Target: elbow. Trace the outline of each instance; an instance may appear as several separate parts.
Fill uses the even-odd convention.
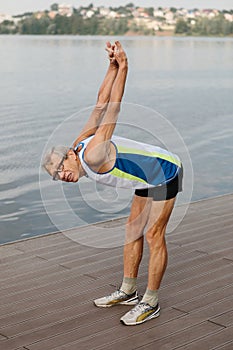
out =
[[[107,107],[107,103],[101,102],[98,101],[96,104],[95,108],[97,109],[95,110],[101,113],[105,111]]]
[[[118,115],[120,112],[121,107],[121,103],[119,102],[111,102],[110,104],[109,102],[108,111],[113,115]]]

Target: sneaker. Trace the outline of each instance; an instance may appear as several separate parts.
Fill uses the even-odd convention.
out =
[[[131,310],[124,315],[120,320],[123,324],[128,325],[137,325],[145,322],[151,319],[158,317],[160,314],[160,307],[158,303],[155,307],[153,307],[146,303],[142,302],[141,302],[137,305]]]
[[[111,294],[105,297],[104,297],[94,300],[94,304],[98,307],[110,307],[116,305],[135,305],[139,302],[138,295],[137,291],[131,294],[127,294],[121,290],[117,290]]]

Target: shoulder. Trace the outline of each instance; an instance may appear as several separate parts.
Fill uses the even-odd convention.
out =
[[[109,140],[107,141],[94,137],[88,144],[85,149],[84,151],[83,158],[86,164],[93,170],[97,172],[106,172],[110,170],[113,166],[115,164],[116,156],[116,149],[113,143]]]

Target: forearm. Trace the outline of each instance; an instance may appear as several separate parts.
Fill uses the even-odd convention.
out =
[[[115,64],[110,62],[107,72],[102,83],[98,92],[98,96],[96,104],[87,122],[76,140],[74,141],[73,146],[74,147],[80,142],[90,136],[94,134],[98,128],[102,120],[104,114],[107,108],[107,105],[110,99],[111,91],[113,84],[118,72],[118,66]]]
[[[120,66],[111,91],[110,98],[107,109],[101,123],[101,130],[97,130],[100,131],[106,140],[107,139],[111,139],[118,117],[118,115],[120,111],[120,107],[124,92],[127,75],[128,69],[127,61],[126,63]]]
[[[106,104],[109,102],[112,88],[115,80],[117,76],[118,71],[118,67],[114,64],[110,63],[106,74],[104,79],[99,90],[98,95],[97,102],[97,106],[102,107],[100,106],[105,106],[106,108]]]
[[[118,73],[113,84],[110,96],[110,98],[109,102],[121,102],[124,92],[125,86],[128,70],[128,65],[126,61],[125,63],[120,66],[118,70]]]

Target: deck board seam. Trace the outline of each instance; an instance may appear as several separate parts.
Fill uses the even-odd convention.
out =
[[[222,327],[224,329],[228,328],[228,327],[220,323],[213,321],[210,319],[207,320],[207,321],[218,326]]]

